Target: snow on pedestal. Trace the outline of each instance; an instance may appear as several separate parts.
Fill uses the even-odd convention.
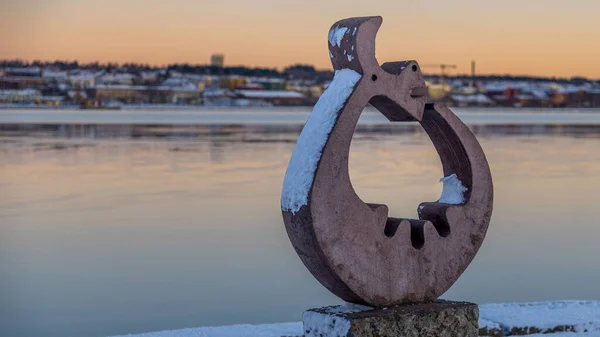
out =
[[[351,321],[342,317],[340,314],[347,314],[373,310],[373,307],[359,305],[355,304],[347,303],[337,306],[327,307],[320,310],[311,310],[304,312],[303,317],[304,333],[304,337],[342,337],[346,336],[351,327]]]

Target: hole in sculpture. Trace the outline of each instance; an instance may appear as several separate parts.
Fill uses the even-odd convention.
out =
[[[406,124],[401,127],[391,124],[380,124],[376,126],[358,125],[352,139],[348,161],[350,180],[357,195],[365,202],[374,202],[387,205],[388,211],[388,219],[382,226],[382,235],[391,238],[397,235],[399,226],[410,226],[410,238],[412,246],[416,249],[420,249],[426,244],[424,225],[433,226],[440,237],[446,237],[450,235],[451,230],[444,216],[448,204],[434,202],[441,198],[442,185],[439,179],[456,172],[464,185],[469,188],[464,195],[465,201],[469,199],[471,184],[467,173],[471,167],[462,159],[466,154],[451,132],[443,132],[445,120],[429,116],[423,125],[416,123]],[[392,121],[410,121],[409,116],[392,100],[384,96],[374,96],[370,103]],[[437,142],[441,155],[436,151],[429,136],[423,129],[429,130]],[[445,175],[442,169],[440,155],[450,159]],[[426,113],[437,115],[435,111],[429,111],[426,107]],[[419,205],[424,205],[421,211],[417,212]],[[408,232],[401,229],[402,234]]]
[[[393,220],[393,217],[419,220],[418,207],[423,201],[434,201],[439,199],[442,191],[442,185],[438,180],[444,176],[440,159],[428,136],[417,122],[398,125],[398,123],[388,124],[381,123],[375,126],[371,125],[359,124],[356,129],[351,143],[348,161],[350,180],[354,190],[361,200],[367,203],[372,202],[388,205],[388,221],[380,225],[382,234],[390,238],[400,234],[397,232],[401,220]],[[412,245],[416,249],[423,247],[425,243],[423,232],[419,227],[411,228],[410,233]],[[382,99],[375,105],[380,107],[384,105],[395,111],[392,101],[388,99]],[[377,115],[371,116],[367,113],[361,118],[382,118]],[[402,226],[409,226],[405,222]],[[401,227],[402,233],[406,233]]]
[[[378,77],[376,76],[378,75],[373,74],[371,77],[372,81],[376,81]]]
[[[418,70],[418,69],[417,65],[412,65],[412,71],[415,72]]]

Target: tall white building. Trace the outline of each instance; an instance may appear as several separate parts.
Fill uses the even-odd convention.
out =
[[[211,66],[219,67],[223,67],[224,65],[224,55],[222,54],[215,54],[211,55]]]

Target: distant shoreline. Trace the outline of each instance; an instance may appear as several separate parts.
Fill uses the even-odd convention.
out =
[[[121,105],[116,109],[110,106],[104,107],[89,107],[83,108],[79,106],[75,105],[53,106],[49,105],[26,105],[0,104],[0,111],[5,110],[70,110],[74,111],[81,110],[98,110],[102,111],[121,110],[129,111],[138,110],[260,110],[285,109],[312,109],[313,105],[286,105],[270,106],[266,107],[262,106],[241,106],[219,105],[195,105],[173,104],[135,104]],[[488,110],[492,111],[497,110],[534,111],[550,110],[555,111],[571,111],[576,110],[595,112],[600,112],[600,108],[596,107],[514,107],[492,106],[469,106],[465,107],[451,106],[447,106],[454,110]],[[373,107],[366,107],[365,111],[369,109]]]

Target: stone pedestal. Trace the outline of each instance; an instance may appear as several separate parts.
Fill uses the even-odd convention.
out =
[[[472,303],[445,301],[439,300],[429,303],[403,305],[380,309],[352,304],[348,304],[307,310],[303,315],[304,337],[443,337],[478,337],[478,325],[479,311],[477,305]]]

